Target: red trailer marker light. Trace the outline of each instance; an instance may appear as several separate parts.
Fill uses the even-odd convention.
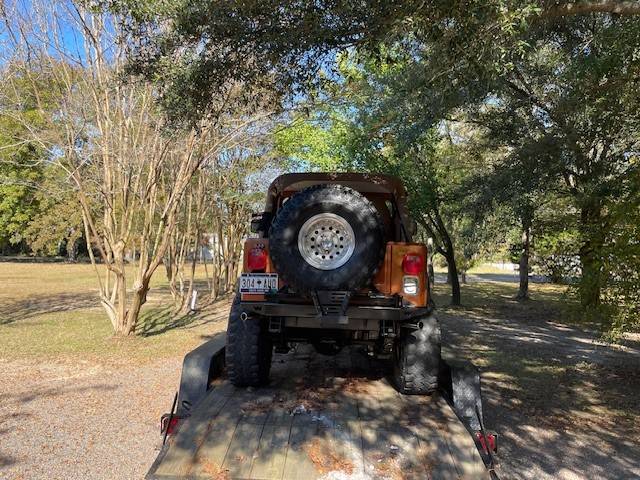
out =
[[[475,433],[475,439],[479,444],[484,454],[488,454],[489,450],[493,453],[497,453],[497,435],[494,433],[488,433],[484,436],[480,430]]]
[[[178,416],[171,416],[168,414],[164,414],[161,419],[161,433],[163,434],[166,432],[167,435],[171,435],[175,433],[177,429],[182,418]]]

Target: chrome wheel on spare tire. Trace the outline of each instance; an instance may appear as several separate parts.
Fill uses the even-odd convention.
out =
[[[323,270],[333,270],[345,264],[353,253],[355,246],[355,236],[352,228],[344,218],[332,213],[322,213],[313,216],[306,221],[301,228],[298,235],[298,247],[302,257],[305,261],[314,267]]]
[[[272,262],[281,279],[296,292],[307,293],[317,290],[356,290],[370,284],[384,257],[385,242],[383,221],[376,207],[363,195],[351,188],[337,184],[312,186],[293,195],[280,208],[269,230],[269,249]]]

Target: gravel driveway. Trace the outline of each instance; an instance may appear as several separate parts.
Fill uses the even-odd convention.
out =
[[[182,357],[164,359],[139,367],[110,367],[88,362],[61,362],[45,364],[13,361],[0,364],[2,383],[0,389],[0,479],[47,479],[141,479],[156,455],[155,448],[159,441],[158,421],[161,414],[170,409],[173,392],[178,382]]]
[[[450,311],[439,315],[443,326],[444,341],[450,354],[471,359],[482,368],[486,424],[501,434],[498,471],[503,479],[552,480],[613,480],[640,479],[640,349],[636,343],[625,347],[607,345],[597,340],[595,335],[566,325],[514,316],[508,319],[454,314]]]

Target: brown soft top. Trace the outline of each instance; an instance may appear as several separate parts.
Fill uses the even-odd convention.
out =
[[[402,183],[399,178],[389,175],[351,172],[345,173],[335,173],[316,172],[312,173],[289,173],[278,176],[270,185],[267,196],[267,211],[272,211],[273,201],[276,197],[284,193],[289,193],[299,191],[311,186],[321,184],[338,184],[347,186],[361,193],[385,193],[392,194],[399,203],[404,203],[406,192]]]
[[[276,198],[284,194],[290,194],[318,184],[340,184],[351,188],[363,194],[389,194],[393,196],[403,224],[408,225],[408,214],[406,204],[406,191],[400,179],[391,175],[349,172],[345,173],[315,172],[313,173],[289,173],[278,176],[271,184],[268,190],[265,211],[273,213],[276,209]]]

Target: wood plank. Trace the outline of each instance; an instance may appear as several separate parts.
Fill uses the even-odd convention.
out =
[[[289,425],[285,426],[276,424],[268,424],[264,426],[256,454],[252,464],[249,478],[256,480],[264,480],[281,479],[283,475],[288,445],[291,426]]]
[[[354,456],[354,464],[356,467],[356,472],[360,472],[364,477],[365,467],[365,463],[363,443],[361,420],[359,419],[350,419],[345,421],[345,424],[350,436],[351,445],[354,450],[352,453]],[[355,463],[357,459],[360,463]]]
[[[206,438],[210,427],[211,418],[221,411],[231,397],[217,395],[215,391],[208,395],[194,414],[185,421],[170,444],[164,458],[155,473],[161,476],[184,476],[189,474],[195,463],[195,454]]]
[[[447,433],[444,437],[454,460],[457,471],[461,479],[488,479],[490,478],[473,440],[469,433],[449,406],[443,402],[441,409],[442,414],[446,419]]]
[[[316,434],[316,423],[304,423],[299,425],[293,425],[291,429],[282,480],[311,480],[320,477],[314,465],[308,454],[307,449]]]
[[[273,393],[267,394],[262,394],[259,392],[254,393],[246,393],[238,398],[234,398],[234,400],[240,413],[240,421],[243,423],[251,423],[260,425],[264,425],[274,405],[274,400],[275,396]]]
[[[459,479],[459,474],[445,438],[448,433],[446,429],[434,422],[427,421],[415,423],[408,427],[418,438],[421,461],[424,465],[425,469],[432,480],[440,480]]]
[[[273,405],[268,414],[265,424],[267,425],[284,426],[290,428],[293,422],[294,416],[290,414],[289,408],[282,404],[278,403]]]
[[[388,430],[395,429],[399,423],[399,415],[406,406],[401,396],[395,392],[391,393],[385,388],[377,388],[370,394],[361,394],[358,399],[359,417],[364,422],[370,423],[372,428],[386,429]]]
[[[372,428],[367,422],[361,422],[364,460],[364,474],[374,478],[401,478],[409,480],[415,480],[428,478],[424,463],[418,455],[419,451],[419,445],[418,440],[408,429],[392,431]]]
[[[180,430],[150,474],[150,478],[237,478],[260,480],[309,480],[326,476],[333,468],[358,478],[431,478],[437,480],[489,478],[472,438],[446,402],[437,394],[430,396],[401,396],[385,378],[380,377],[372,359],[344,351],[335,357],[321,357],[306,348],[293,355],[275,355],[272,382],[268,387],[254,390],[236,388],[225,382],[209,393]],[[374,378],[366,378],[353,371],[354,367],[363,368],[367,362]],[[302,403],[314,411],[292,416],[290,411]]]
[[[241,422],[237,426],[225,457],[223,468],[231,478],[248,478],[251,472],[252,464],[257,453],[259,442],[263,429],[263,425],[259,425]]]
[[[331,428],[321,429],[322,439],[324,442],[323,447],[327,446],[325,451],[331,456],[331,470],[347,474],[356,475],[364,473],[364,464],[361,433],[359,421],[355,420],[350,420]]]
[[[334,423],[340,425],[345,425],[351,420],[355,420],[359,419],[359,408],[357,399],[352,396],[348,396],[341,394],[339,394],[329,400],[325,405],[326,409],[323,413]]]
[[[207,437],[202,445],[198,450],[195,464],[192,470],[192,474],[197,478],[201,477],[214,478],[218,476],[222,477],[225,471],[224,462],[230,444],[234,435],[237,424],[233,423],[214,421]]]
[[[449,434],[448,419],[444,412],[444,408],[449,408],[447,402],[437,393],[430,396],[410,396],[405,398],[411,406],[403,421],[407,421],[407,427],[418,437],[423,462],[427,471],[433,480],[459,479],[460,475],[446,439]]]

